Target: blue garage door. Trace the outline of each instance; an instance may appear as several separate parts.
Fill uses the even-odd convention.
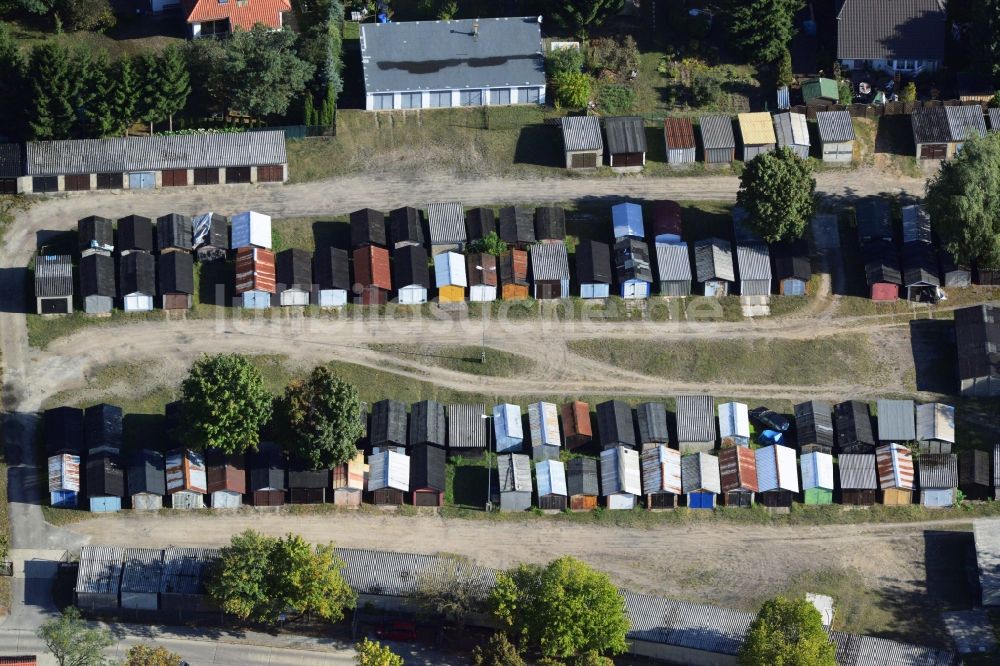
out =
[[[115,497],[99,496],[99,497],[90,497],[90,508],[91,512],[117,512],[121,510],[121,498]]]
[[[460,106],[478,106],[483,104],[482,90],[469,90],[460,92]]]
[[[129,185],[130,189],[150,189],[155,187],[155,176],[153,172],[138,172],[128,174],[129,180]]]
[[[688,507],[694,509],[710,509],[714,508],[714,496],[712,493],[702,492],[688,494]]]
[[[50,504],[54,507],[75,507],[77,504],[77,493],[74,491],[52,491],[50,494]]]

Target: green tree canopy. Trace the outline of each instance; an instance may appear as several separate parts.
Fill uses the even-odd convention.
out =
[[[273,31],[258,23],[249,31],[236,31],[225,45],[224,74],[231,106],[241,112],[257,118],[285,114],[292,100],[297,98],[304,90],[314,71],[314,66],[300,58],[295,50],[296,36],[292,30]]]
[[[739,654],[739,663],[743,666],[836,666],[835,647],[823,627],[820,612],[806,599],[792,600],[778,597],[764,603],[757,617],[751,625]]]
[[[620,12],[624,4],[624,0],[547,0],[548,16],[552,17],[556,24],[579,37],[585,36],[588,30],[599,27],[608,19]]]
[[[125,661],[122,666],[182,666],[183,660],[181,656],[168,650],[161,646],[155,646],[143,644],[139,644],[132,647],[128,650]]]
[[[748,59],[757,64],[777,63],[783,56],[796,32],[794,24],[794,15],[802,7],[802,0],[745,0],[733,3],[730,15],[730,32],[734,43],[745,55]]]
[[[105,629],[90,629],[82,618],[79,611],[73,607],[67,607],[60,616],[45,621],[37,630],[37,635],[44,643],[60,666],[104,666],[107,662],[103,656],[103,650],[114,643],[111,632]]]
[[[371,641],[365,638],[354,646],[357,653],[355,659],[358,666],[403,666],[404,662],[403,658],[392,652],[390,648],[382,645],[376,641]]]
[[[360,400],[356,387],[341,379],[325,366],[317,366],[305,381],[294,381],[286,387],[284,394],[277,402],[277,421],[279,433],[289,451],[296,457],[312,465],[314,469],[328,468],[350,461],[357,453],[356,441],[363,435],[360,414]]]
[[[1000,266],[1000,151],[1000,134],[990,133],[984,138],[973,137],[966,140],[960,153],[954,158],[943,163],[940,170],[928,183],[925,204],[935,230],[945,247],[959,262],[966,263],[976,261],[985,266]]]
[[[625,637],[630,625],[621,595],[606,575],[571,557],[561,557],[544,566],[525,565],[497,574],[497,583],[492,592],[493,613],[502,624],[510,629],[521,644],[537,648],[543,655],[551,657],[567,657],[589,652],[620,654],[627,649]]]
[[[555,101],[556,107],[581,108],[586,107],[590,99],[591,89],[591,77],[581,72],[563,71],[552,76],[552,83],[555,90]]]
[[[140,83],[131,58],[125,56],[117,62],[117,75],[113,81],[110,96],[110,109],[113,115],[113,128],[108,133],[118,134],[126,131],[136,119],[136,106],[140,87]]]
[[[191,92],[190,78],[186,62],[182,53],[179,48],[172,46],[162,52],[157,61],[157,78],[162,88],[160,110],[170,121],[169,128],[173,130],[173,116],[186,107],[188,97]]]
[[[8,128],[9,133],[19,136],[23,133],[23,104],[10,103],[24,95],[24,88],[25,62],[18,45],[6,23],[0,22],[0,72],[4,72],[0,79],[0,99],[5,100],[0,106],[0,127]]]
[[[747,226],[766,242],[797,239],[802,236],[814,209],[815,180],[808,162],[800,158],[787,148],[780,148],[776,151],[761,154],[750,160],[745,166],[738,194],[738,203],[747,211]]]
[[[36,140],[64,139],[71,137],[77,122],[74,101],[78,98],[83,82],[77,75],[71,62],[71,53],[63,46],[54,42],[44,42],[33,47],[29,56],[26,75],[26,90],[29,100],[27,108],[31,109],[28,124],[29,137]]]
[[[516,646],[510,642],[506,634],[499,632],[490,637],[486,645],[477,645],[474,649],[472,655],[472,666],[527,666]]]
[[[491,231],[483,237],[474,241],[469,244],[469,249],[474,253],[485,253],[498,256],[504,253],[508,250],[508,246],[495,231]]]
[[[217,448],[228,454],[239,453],[257,448],[260,428],[270,419],[272,398],[265,388],[261,372],[243,356],[236,354],[205,356],[195,362],[181,386],[181,400],[184,416],[183,434],[188,445],[197,448]]]

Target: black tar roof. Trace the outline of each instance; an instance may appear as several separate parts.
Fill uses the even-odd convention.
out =
[[[185,252],[170,252],[159,256],[159,294],[177,293],[194,294],[194,281],[193,256]]]
[[[318,249],[314,261],[314,279],[320,289],[340,289],[349,290],[351,286],[349,274],[348,252],[340,248],[331,247]]]

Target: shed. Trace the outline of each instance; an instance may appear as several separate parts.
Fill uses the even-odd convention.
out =
[[[414,506],[433,507],[442,507],[444,502],[446,468],[446,454],[443,448],[427,445],[419,445],[412,448],[410,459],[410,482],[411,502]]]
[[[284,506],[286,499],[286,467],[285,458],[280,448],[275,442],[260,442],[257,450],[249,456],[248,463],[249,470],[248,477],[248,499],[251,499],[254,506]]]
[[[414,245],[422,246],[425,244],[423,215],[420,210],[412,207],[401,207],[390,212],[389,221],[389,241],[393,249],[398,249],[405,246]]]
[[[114,249],[114,233],[112,220],[98,216],[89,216],[78,221],[77,232],[78,249],[82,257],[97,253],[110,256]]]
[[[260,248],[270,250],[272,246],[271,216],[251,211],[245,211],[231,216],[231,238],[230,247],[235,250],[250,247]]]
[[[945,108],[953,151],[949,158],[958,154],[966,140],[975,137],[984,137],[987,133],[984,113],[981,104],[950,106]]]
[[[740,295],[767,296],[771,293],[772,272],[768,247],[766,243],[754,241],[737,243],[737,266],[739,273]]]
[[[736,144],[733,129],[732,119],[728,116],[716,115],[708,115],[699,117],[699,126],[705,162],[711,164],[731,164],[735,158],[735,148]]]
[[[877,472],[882,493],[882,502],[887,505],[911,505],[915,479],[912,455],[909,449],[897,443],[890,443],[879,446],[876,450],[876,458]]]
[[[648,247],[644,241],[631,237],[624,237],[616,240],[614,251],[614,258],[617,282],[619,287],[619,295],[626,299],[633,299],[648,298],[651,290],[652,276]]]
[[[1000,345],[1000,307],[985,305],[978,305],[957,309],[954,314],[959,390],[962,396],[1000,396],[1000,356],[996,353]]]
[[[610,295],[611,273],[611,252],[607,244],[592,240],[586,240],[577,245],[575,255],[577,281],[580,287],[580,298],[606,298]]]
[[[153,310],[156,292],[155,263],[153,256],[145,253],[131,253],[120,259],[119,294],[125,311],[129,312]]]
[[[920,205],[909,205],[901,207],[902,225],[902,239],[904,244],[917,242],[930,244],[932,241],[931,222],[924,206]]]
[[[434,269],[438,298],[441,303],[461,302],[465,301],[465,291],[468,284],[464,257],[460,253],[448,251],[434,255]]]
[[[81,553],[74,594],[76,606],[91,611],[113,611],[118,608],[125,549],[120,547],[98,546],[83,546]]]
[[[945,249],[942,248],[938,250],[938,262],[939,272],[942,282],[942,286],[946,288],[961,287],[967,287],[971,285],[972,281],[971,269],[967,266],[958,264],[952,254]]]
[[[626,202],[611,206],[614,236],[616,240],[621,238],[632,237],[639,239],[645,239],[645,232],[642,209],[639,204]]]
[[[265,309],[270,307],[272,296],[276,291],[275,257],[271,251],[257,247],[246,246],[237,250],[235,265],[235,280],[234,291],[240,299],[242,307],[252,309]]]
[[[821,148],[822,161],[826,163],[841,164],[850,164],[853,159],[854,143],[856,139],[849,111],[843,110],[839,111],[825,111],[817,112],[816,117]]]
[[[636,409],[639,437],[639,443],[644,450],[648,445],[669,444],[670,439],[667,423],[667,416],[664,404],[659,402],[644,402],[637,405]]]
[[[141,251],[152,253],[155,247],[154,242],[153,224],[150,218],[133,214],[117,219],[117,249],[120,255],[124,255],[134,251]]]
[[[893,236],[889,204],[886,199],[878,197],[867,197],[855,203],[855,212],[859,244],[863,247],[877,241],[893,241]]]
[[[622,446],[616,446],[602,451],[600,455],[601,494],[605,499],[607,508],[613,510],[626,510],[634,508],[637,496],[642,495],[639,453],[633,449]]]
[[[683,456],[681,460],[681,467],[682,489],[687,498],[687,506],[692,509],[715,509],[716,499],[721,492],[720,467],[718,458],[706,452],[699,452]]]
[[[795,450],[781,445],[770,445],[755,450],[758,487],[757,503],[770,507],[785,508],[790,507],[799,490]]]
[[[172,252],[159,255],[159,266],[158,277],[161,306],[164,310],[186,310],[192,307],[195,287],[194,282],[194,269],[193,256],[185,252]]]
[[[689,119],[683,118],[665,118],[664,123],[664,134],[667,159],[667,163],[672,165],[694,163],[696,158],[696,146],[693,125]]]
[[[570,276],[567,250],[563,242],[555,242],[532,245],[530,249],[530,253],[533,288],[533,295],[535,299],[560,299],[569,297],[569,286]]]
[[[368,470],[368,466],[365,462],[363,451],[358,451],[349,462],[333,467],[332,473],[333,503],[339,506],[351,506],[356,507],[361,505],[363,491]]]
[[[812,276],[807,243],[803,238],[796,241],[776,243],[771,246],[771,255],[773,263],[772,276],[777,283],[779,294],[790,296],[805,296],[808,283]]]
[[[204,508],[204,496],[207,492],[207,480],[204,459],[201,453],[188,449],[179,449],[168,452],[166,456],[166,483],[167,493],[171,498],[171,507],[175,509],[185,509]]]
[[[604,449],[621,446],[634,448],[637,444],[635,433],[632,410],[628,403],[620,400],[614,400],[601,403],[596,406],[597,419],[600,442]]]
[[[734,446],[721,449],[718,458],[722,501],[725,506],[748,507],[753,504],[754,496],[758,491],[757,469],[755,451],[746,446]]]
[[[318,249],[313,261],[313,274],[317,289],[317,304],[322,307],[338,307],[346,305],[349,293],[352,288],[349,269],[349,257],[347,251],[337,247],[327,247]]]
[[[158,548],[126,548],[124,552],[121,584],[120,589],[120,604],[122,609],[152,611],[158,610],[158,595],[163,569],[163,550]]]
[[[534,210],[524,206],[508,206],[500,209],[498,226],[500,238],[512,248],[524,249],[529,245],[536,242],[534,231]]]
[[[481,404],[453,404],[447,406],[448,424],[448,441],[449,455],[481,455],[487,450],[488,442],[485,406]]]
[[[548,459],[559,459],[561,443],[557,406],[553,403],[547,402],[536,402],[528,405],[528,415],[532,453],[532,457],[535,462]]]
[[[777,146],[788,148],[801,159],[805,160],[809,159],[810,145],[809,132],[805,114],[789,112],[774,115],[772,120],[777,141]]]
[[[528,274],[528,254],[525,250],[511,249],[498,257],[497,261],[501,293],[503,300],[516,300],[527,299],[529,295]]]
[[[34,271],[34,287],[36,303],[36,313],[41,315],[50,314],[69,314],[73,312],[73,290],[72,257],[68,255],[38,255],[35,260]]]
[[[313,285],[311,257],[307,251],[299,248],[290,248],[279,252],[276,256],[276,281],[280,304],[284,306],[307,306],[310,302]]]
[[[127,473],[127,490],[130,497],[133,510],[158,510],[162,508],[164,495],[166,494],[165,459],[162,453],[149,449],[140,449],[131,453],[128,460]]]
[[[755,112],[753,113],[739,113],[737,119],[743,145],[743,161],[748,162],[759,154],[774,151],[776,142],[776,138],[770,112]]]
[[[906,289],[907,298],[912,301],[935,303],[939,298],[940,280],[937,273],[938,262],[933,248],[929,243],[919,242],[904,243],[901,255],[903,272],[903,285]]]
[[[361,305],[385,305],[392,287],[389,255],[387,249],[376,246],[366,246],[353,250],[354,282],[353,290],[361,294]]]
[[[930,508],[952,507],[956,502],[956,492],[959,483],[957,455],[948,453],[939,454],[921,454],[918,460],[918,466],[920,493],[920,503],[924,506]]]
[[[876,455],[867,453],[840,453],[838,459],[838,463],[840,482],[840,503],[845,505],[864,506],[870,506],[876,504],[879,486],[876,469]]]
[[[597,116],[582,116],[562,117],[560,121],[564,147],[565,165],[566,169],[594,169],[602,164],[604,148],[599,120]]]
[[[918,448],[921,453],[950,453],[955,442],[955,410],[954,406],[938,403],[928,403],[916,406],[916,436]]]
[[[412,404],[409,425],[409,446],[426,445],[432,445],[443,449],[447,448],[447,424],[444,406],[436,401],[432,400],[423,400]]]
[[[991,471],[990,452],[983,450],[976,449],[958,452],[958,487],[967,499],[984,501],[995,499],[990,475]]]
[[[498,453],[521,452],[524,442],[521,409],[518,405],[505,403],[494,406],[492,414],[496,451]]]
[[[692,452],[709,451],[715,448],[716,442],[715,407],[713,397],[705,395],[684,395],[675,397],[675,405],[677,417],[678,447],[683,453]]]
[[[242,506],[242,498],[247,492],[247,479],[245,459],[244,455],[238,454],[227,455],[218,450],[213,449],[207,451],[205,456],[206,468],[206,490],[209,497],[209,504],[212,509],[235,508]]]
[[[84,410],[67,406],[46,409],[43,416],[43,424],[46,454],[50,455],[63,452],[74,453],[80,453],[84,451],[85,442],[84,435]]]
[[[716,297],[728,295],[730,284],[735,281],[735,274],[733,268],[733,259],[730,242],[717,238],[706,238],[696,242],[694,246],[694,257],[697,281],[702,283],[704,296]]]
[[[866,281],[869,288],[870,298],[875,301],[895,301],[898,297],[899,287],[902,283],[902,276],[896,251],[892,243],[887,241],[875,241],[862,247],[862,257],[865,265]]]
[[[557,459],[547,459],[536,463],[535,470],[537,485],[538,507],[543,510],[562,511],[566,509],[568,504],[565,463]]]
[[[650,225],[650,235],[655,243],[680,243],[682,235],[682,222],[681,207],[677,202],[670,200],[659,200],[653,202],[651,206]]]
[[[913,400],[898,400],[880,399],[876,402],[878,434],[878,441],[883,442],[909,442],[917,439],[914,418],[915,412]]]
[[[430,287],[430,277],[428,265],[428,257],[426,249],[419,245],[408,245],[396,249],[393,256],[392,267],[393,273],[392,282],[395,286],[398,303],[408,305],[414,305],[426,303],[428,299],[428,291]]]
[[[445,203],[435,203],[427,205],[427,218],[430,242],[431,254],[436,255],[443,252],[460,252],[464,250],[467,241],[464,211],[462,204],[458,202],[449,202]]]
[[[176,213],[170,213],[157,218],[156,228],[157,248],[161,253],[177,251],[183,251],[190,252],[193,248],[193,226],[191,217]]]
[[[815,451],[823,452],[828,454],[833,452],[834,440],[834,431],[831,406],[826,401],[812,400],[796,404],[794,408],[796,436],[799,452],[803,454]]]
[[[691,281],[692,277],[689,251],[687,243],[680,242],[672,243],[666,243],[656,242],[655,247],[656,251],[659,286],[659,295],[670,297],[685,297],[691,295]]]
[[[871,415],[869,405],[865,402],[854,400],[840,403],[834,406],[834,416],[837,450],[837,454],[853,454],[874,453],[876,443],[872,428]]]
[[[91,254],[81,258],[79,267],[80,279],[80,292],[84,311],[88,314],[101,314],[110,313],[114,306],[114,300],[117,296],[114,259],[109,256],[101,254]]]
[[[314,464],[300,459],[292,459],[289,464],[287,473],[290,504],[322,504],[326,502],[327,489],[331,484],[331,473],[329,469],[316,469]]]
[[[678,451],[663,445],[655,445],[642,451],[641,456],[643,494],[645,498],[647,509],[665,509],[678,507],[678,497],[682,494],[681,471],[681,458]]]
[[[597,462],[594,458],[575,457],[570,459],[567,463],[567,491],[569,498],[569,508],[574,511],[588,511],[596,508],[599,493]]]
[[[803,504],[832,504],[834,487],[833,458],[830,454],[815,450],[804,454],[800,458]]]
[[[562,207],[548,206],[542,206],[535,209],[535,237],[539,242],[554,241],[564,241],[566,236],[566,221],[565,211]]]
[[[368,430],[369,444],[374,448],[399,447],[406,447],[408,426],[407,419],[407,406],[398,400],[384,399],[372,404],[370,426]]]
[[[68,453],[62,453],[48,457],[48,471],[48,485],[50,505],[54,507],[75,508],[78,503],[78,497],[81,487],[80,455]]]
[[[837,80],[826,78],[819,78],[814,78],[806,79],[801,82],[800,87],[804,102],[808,105],[815,103],[826,104],[837,104],[839,101],[839,90]],[[817,112],[820,113],[833,113],[831,112]]]
[[[469,286],[469,302],[491,302],[496,300],[498,279],[497,270],[497,261],[494,255],[486,253],[474,253],[466,256],[466,260]]]
[[[729,402],[718,405],[719,434],[722,448],[736,446],[749,447],[751,432],[750,427],[748,405],[738,402]]]
[[[116,512],[122,509],[122,499],[125,493],[125,473],[118,455],[105,452],[98,454],[91,454],[88,458],[86,466],[86,486],[90,512]]]
[[[465,220],[467,236],[467,241],[477,241],[485,238],[491,233],[497,233],[497,228],[495,211],[491,208],[481,207],[477,207],[467,211]]]
[[[563,432],[566,447],[571,450],[580,448],[589,445],[592,440],[592,431],[591,418],[588,404],[581,401],[573,401],[562,405],[561,412]]]
[[[618,117],[605,117],[604,121],[609,159],[609,166],[613,169],[621,171],[633,171],[640,170],[645,166],[647,145],[644,126],[642,118],[634,116],[622,116]]]
[[[921,159],[931,159],[942,160],[953,156],[953,150],[950,144],[952,139],[946,111],[944,107],[932,107],[928,108],[914,109],[910,116],[912,129],[912,134],[916,149],[916,158]]]
[[[383,212],[369,208],[353,211],[349,216],[351,240],[351,247],[355,248],[368,245],[387,246],[385,216]]]
[[[160,611],[176,611],[179,617],[211,610],[218,611],[208,595],[206,585],[210,573],[219,557],[219,551],[215,549],[191,548],[170,548],[163,550],[163,573],[160,584]]]
[[[499,455],[497,461],[499,485],[500,511],[507,512],[526,511],[532,507],[532,490],[531,463],[528,455],[513,453]]]
[[[90,454],[94,454],[104,452],[118,454],[122,446],[123,420],[123,411],[121,407],[105,403],[100,403],[87,408],[84,412],[84,439],[86,451]]]
[[[229,221],[227,217],[216,213],[210,212],[194,217],[192,221],[193,233],[192,244],[197,253],[198,261],[205,262],[225,259],[230,246],[229,237]]]

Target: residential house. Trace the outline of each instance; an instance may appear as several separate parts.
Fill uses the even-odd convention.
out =
[[[508,206],[500,209],[500,215],[498,227],[500,238],[512,248],[523,249],[536,242],[534,227],[534,209],[522,206]]]
[[[358,451],[350,461],[334,467],[332,473],[333,504],[340,506],[360,506],[362,502],[362,497],[369,466],[365,463],[363,451]]]
[[[967,397],[975,396],[980,397],[1000,396],[1000,356],[997,352],[1000,347],[1000,307],[989,305],[978,305],[957,309],[954,313],[954,319],[959,385],[960,394]]]
[[[157,511],[163,507],[163,497],[166,493],[165,460],[163,453],[149,449],[141,449],[132,452],[129,456],[127,470],[127,492],[131,499],[132,509],[136,511]]]
[[[82,258],[91,254],[104,254],[110,256],[114,250],[114,235],[113,224],[110,219],[98,216],[89,216],[78,221],[77,238],[78,249]]]
[[[197,509],[204,508],[204,497],[207,492],[207,479],[204,459],[201,453],[188,449],[176,449],[166,453],[166,490],[171,499],[171,507],[175,509]]]
[[[45,448],[47,456],[59,453],[79,453],[84,452],[84,410],[65,406],[45,410],[43,417],[43,430],[45,437]]]
[[[912,76],[924,71],[935,71],[944,60],[946,25],[944,3],[940,0],[910,0],[888,3],[877,0],[845,0],[840,6],[837,15],[837,59],[843,68],[849,70],[874,69],[892,74],[899,73]]]
[[[705,395],[684,395],[675,397],[675,404],[677,419],[678,447],[682,453],[710,451],[716,448],[716,430],[714,397]]]
[[[401,207],[390,212],[389,221],[389,237],[390,249],[397,249],[409,245],[418,245],[422,246],[425,244],[423,216],[420,210],[412,207]]]
[[[430,445],[420,445],[412,448],[410,459],[410,470],[409,474],[411,498],[411,503],[415,506],[428,507],[441,507],[444,503],[444,496],[446,485],[446,454],[445,449]]]
[[[587,403],[580,401],[573,401],[563,405],[561,410],[562,424],[565,443],[566,448],[572,450],[587,446],[591,443],[593,435],[589,407]]]
[[[434,270],[439,302],[446,303],[465,302],[465,291],[468,285],[464,256],[456,252],[449,251],[434,255]]]
[[[605,131],[607,135],[607,147],[610,167],[618,172],[635,171],[641,171],[645,165],[647,145],[644,124],[642,118],[634,116],[609,116],[604,119]]]
[[[58,314],[69,314],[73,312],[73,292],[72,257],[68,255],[38,255],[35,260],[34,273],[34,286],[36,302],[36,313],[41,315]]]
[[[909,449],[897,443],[889,443],[879,446],[876,450],[876,462],[883,503],[887,505],[908,505],[912,503],[915,476],[912,456]]]
[[[600,455],[601,494],[605,499],[606,507],[611,510],[627,510],[635,507],[636,498],[642,494],[639,453],[633,449],[622,446],[616,446],[602,451]]]
[[[616,240],[614,248],[614,259],[616,274],[616,278],[619,288],[619,295],[625,299],[635,299],[648,298],[651,290],[652,276],[648,247],[644,241],[631,237],[623,237]]]
[[[242,498],[247,492],[247,477],[245,459],[244,454],[226,454],[217,449],[206,450],[205,460],[206,470],[206,491],[208,495],[209,505],[212,509],[218,509],[239,508],[242,504]]]
[[[916,406],[916,430],[917,448],[922,453],[951,453],[955,440],[955,410],[954,406],[938,403],[928,403]]]
[[[496,450],[497,453],[522,452],[524,439],[521,410],[518,405],[505,403],[494,406],[492,416]]]
[[[527,299],[529,295],[528,272],[528,254],[525,250],[511,249],[498,257],[497,262],[501,295],[504,300],[520,300]]]
[[[489,440],[486,419],[485,405],[480,404],[447,405],[448,431],[448,447],[450,455],[479,456],[488,450]]]
[[[285,20],[285,14],[292,11],[290,0],[181,0],[191,38],[208,37],[220,37],[239,31],[250,31],[258,23],[272,30],[282,30]],[[170,5],[172,0],[151,0],[154,11],[158,11],[157,6],[164,8]]]
[[[444,450],[447,446],[447,424],[444,406],[436,401],[432,400],[423,400],[412,404],[409,423],[409,446],[429,445],[436,446]]]
[[[635,409],[637,419],[639,438],[638,442],[642,450],[661,444],[670,444],[666,410],[664,404],[659,402],[642,402]]]
[[[126,312],[151,311],[154,307],[154,298],[156,294],[155,263],[153,256],[145,253],[131,253],[120,259],[119,296],[122,301],[123,308]]]
[[[674,508],[678,506],[678,498],[683,492],[681,473],[681,457],[678,451],[661,444],[653,446],[641,451],[642,487],[646,508],[651,510]]]
[[[599,492],[598,479],[597,461],[591,458],[576,457],[570,459],[567,463],[567,491],[569,498],[569,508],[574,511],[589,511],[597,508]]]
[[[736,244],[737,266],[740,288],[740,294],[746,296],[767,296],[771,294],[772,273],[769,252],[767,244],[758,241],[740,242]]]
[[[642,208],[638,203],[625,202],[611,207],[614,236],[616,240],[629,237],[645,239],[645,232]]]
[[[85,450],[90,454],[105,453],[116,454],[120,453],[122,445],[123,423],[123,411],[121,407],[105,403],[100,403],[86,408],[83,421]]]
[[[823,111],[817,112],[816,116],[822,161],[827,164],[850,164],[853,160],[854,145],[856,137],[849,111],[843,110],[839,111]]]
[[[669,297],[685,297],[691,295],[691,286],[692,276],[688,244],[683,242],[669,243],[656,242],[655,247],[656,252],[659,289],[659,295]]]
[[[294,504],[322,504],[326,502],[327,490],[331,484],[331,471],[327,469],[314,469],[314,465],[303,460],[293,460],[289,462],[287,477],[289,492],[289,503]]]
[[[535,209],[535,217],[534,224],[536,240],[540,242],[553,241],[564,241],[566,236],[566,228],[565,211],[562,207],[548,206],[542,206]]]
[[[835,404],[834,409],[834,416],[837,450],[837,454],[867,454],[874,453],[876,442],[872,428],[871,415],[869,405],[865,402],[854,400]]]
[[[717,297],[729,295],[730,284],[735,281],[735,276],[731,246],[728,241],[717,238],[708,238],[697,241],[694,245],[694,257],[697,281],[702,284],[704,296]]]
[[[604,148],[599,120],[597,116],[561,117],[560,122],[564,148],[565,164],[566,169],[595,169],[603,163]]]
[[[993,486],[991,482],[991,470],[990,451],[976,449],[958,452],[958,488],[967,499],[984,501],[994,499]]]
[[[209,212],[195,217],[192,221],[193,234],[192,245],[200,262],[207,262],[225,259],[230,248],[229,237],[229,221],[227,217],[216,213]]]
[[[249,455],[248,464],[249,470],[247,478],[248,484],[248,497],[256,507],[271,506],[283,506],[286,501],[286,463],[284,455],[281,449],[275,442],[263,441],[258,446],[257,451]]]
[[[104,452],[99,454],[89,456],[86,465],[87,485],[86,485],[90,512],[119,512],[122,507],[122,499],[125,493],[125,474],[118,454]]]
[[[840,503],[845,505],[862,506],[870,506],[876,504],[879,487],[879,478],[877,473],[876,458],[875,454],[845,453],[840,453],[838,459],[838,465],[840,480]]]
[[[676,201],[668,200],[659,200],[653,202],[651,206],[650,225],[650,236],[654,243],[681,243],[683,229],[680,205]]]
[[[356,294],[360,293],[360,304],[365,305],[384,305],[388,299],[388,295],[392,288],[389,254],[386,249],[376,246],[366,246],[353,250],[354,282],[354,290]]]
[[[372,495],[372,502],[377,505],[385,505],[398,506],[403,504],[406,495],[410,490],[410,457],[398,450],[374,448],[368,460],[369,465],[368,490]]]
[[[535,471],[537,486],[538,506],[541,510],[556,511],[562,511],[567,508],[568,502],[565,464],[556,458],[543,460],[535,464]]]
[[[800,461],[802,484],[802,495],[804,504],[832,504],[834,487],[833,458],[831,454],[816,450],[802,454]]]
[[[601,403],[596,406],[597,422],[600,442],[603,448],[624,447],[635,448],[637,444],[633,419],[632,408],[625,402],[618,399]]]
[[[415,305],[427,303],[430,284],[430,275],[428,265],[428,257],[426,249],[419,245],[408,245],[396,249],[393,256],[392,267],[393,272],[392,281],[395,286],[398,303],[408,305]]]
[[[242,307],[250,309],[265,309],[270,307],[272,298],[276,291],[275,256],[271,251],[257,247],[245,246],[237,250],[235,265],[235,292]]]
[[[776,243],[772,245],[771,257],[773,261],[772,276],[777,283],[777,293],[788,296],[806,296],[807,285],[812,276],[807,243],[802,238],[796,241]]]
[[[731,164],[735,158],[735,149],[736,145],[731,117],[719,115],[709,115],[699,117],[699,126],[704,154],[704,161],[709,164]]]
[[[368,430],[369,443],[372,448],[405,448],[407,444],[407,433],[408,429],[406,405],[400,401],[388,399],[384,399],[372,405],[370,426]]]
[[[376,245],[382,247],[387,247],[386,222],[384,213],[370,208],[364,208],[353,212],[349,214],[351,245],[352,249],[369,245]]]
[[[506,512],[526,511],[532,507],[532,483],[530,458],[525,454],[508,453],[498,456],[497,462],[499,483],[500,511]]]
[[[932,303],[938,301],[940,289],[940,280],[937,273],[938,265],[937,257],[933,248],[929,243],[921,242],[904,243],[901,255],[902,273],[902,284],[905,288],[908,300],[919,302],[927,302]]]
[[[351,285],[349,270],[349,258],[346,250],[334,247],[318,248],[313,261],[313,276],[317,286],[316,298],[317,304],[322,307],[340,307],[346,305]]]
[[[466,261],[469,286],[469,302],[491,302],[496,300],[498,279],[497,268],[497,260],[494,255],[486,253],[474,253],[466,256]]]
[[[796,435],[799,452],[803,454],[814,451],[826,453],[832,453],[834,444],[834,431],[831,406],[826,401],[813,400],[796,404],[794,408]]]
[[[774,115],[772,120],[777,142],[777,146],[787,148],[803,160],[808,160],[810,151],[810,141],[808,127],[805,114],[787,112]]]
[[[581,298],[607,298],[610,294],[610,285],[612,280],[611,269],[611,256],[610,249],[607,244],[592,240],[580,241],[576,248],[575,256],[577,280],[579,284]]]
[[[72,453],[62,453],[48,457],[48,486],[50,498],[50,505],[54,507],[73,508],[77,507],[81,484],[80,456]]]
[[[191,217],[176,213],[171,213],[157,218],[156,230],[157,248],[160,253],[179,251],[190,252],[193,247],[193,227]]]
[[[193,256],[185,252],[172,252],[160,255],[158,261],[159,265],[158,269],[159,294],[162,310],[189,310],[193,305],[193,298],[195,289]]]
[[[718,458],[720,477],[721,500],[724,506],[743,507],[748,507],[753,504],[754,496],[758,491],[757,469],[755,451],[746,446],[732,446],[721,449]]]
[[[464,251],[467,241],[463,205],[458,202],[449,202],[445,203],[435,203],[427,205],[427,219],[431,252],[432,256],[447,252],[459,253]]]
[[[866,281],[869,288],[870,298],[874,301],[894,301],[898,299],[899,288],[902,283],[902,275],[895,246],[890,241],[878,240],[862,247],[862,257],[865,267]]]
[[[819,78],[812,78],[801,81],[800,88],[805,105],[822,104],[839,104],[839,90],[837,80],[826,78]],[[817,112],[820,113],[830,113],[828,112]]]
[[[941,277],[943,287],[948,288],[959,288],[971,286],[972,281],[972,275],[969,266],[958,264],[952,254],[943,248],[938,248],[939,273]]]
[[[737,118],[743,145],[742,161],[747,162],[760,154],[773,151],[776,144],[776,138],[770,112],[755,112],[753,113],[739,113]]]
[[[758,490],[756,498],[757,503],[772,508],[789,508],[799,492],[799,484],[795,450],[781,445],[770,445],[755,450]]]
[[[556,404],[548,402],[535,402],[528,405],[529,428],[533,459],[536,463],[543,460],[559,458],[561,447],[561,439]]]
[[[272,245],[271,216],[251,211],[244,211],[231,217],[231,234],[230,247],[235,250],[252,247],[270,250]]]
[[[504,17],[435,21],[361,23],[360,39],[366,110],[416,109],[524,104],[544,104],[546,100],[546,82],[540,23],[537,17]]]
[[[877,433],[879,442],[909,442],[917,439],[914,419],[915,413],[914,402],[910,400],[899,400],[879,399],[876,404],[877,416]]]
[[[569,297],[569,283],[570,279],[568,255],[565,245],[560,242],[534,244],[530,248],[530,254],[533,288],[533,298],[538,299],[560,299]]]
[[[738,402],[729,402],[718,405],[719,434],[722,448],[737,446],[748,447],[750,443],[751,434],[748,405]]]
[[[664,136],[666,148],[667,163],[673,165],[694,163],[696,159],[696,147],[693,124],[688,118],[665,118],[664,123]]]
[[[716,505],[716,498],[721,492],[721,484],[719,462],[718,458],[706,452],[699,452],[683,456],[681,460],[681,471],[682,489],[687,499],[687,507],[694,509],[714,509]]]
[[[930,508],[952,507],[956,502],[956,494],[959,482],[957,456],[949,453],[925,453],[919,456],[918,463],[920,494],[920,503],[924,506]]]

